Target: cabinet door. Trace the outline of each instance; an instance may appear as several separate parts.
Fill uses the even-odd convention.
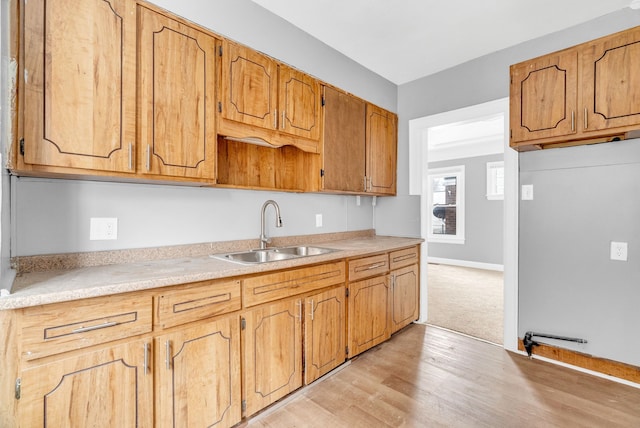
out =
[[[290,134],[318,141],[320,136],[320,127],[321,95],[320,82],[308,75],[284,65],[279,65],[279,103],[280,117],[278,118],[280,131]]]
[[[590,44],[584,45],[580,51],[582,60],[581,75],[581,107],[583,107],[583,131],[591,131],[636,125],[640,124],[640,26],[633,29],[600,39]]]
[[[222,52],[222,80],[221,84],[222,108],[222,117],[234,121],[273,130],[277,128],[277,86],[278,82],[277,65],[273,60],[251,49],[224,40]]]
[[[396,169],[397,147],[397,117],[396,115],[367,103],[366,132],[366,173],[368,182],[367,191],[373,193],[385,195],[396,195]]]
[[[360,99],[330,87],[324,87],[324,94],[325,101],[324,110],[323,177],[323,190],[353,192],[365,192],[365,162],[366,158],[365,143],[365,129],[366,103]]]
[[[246,402],[246,409],[245,416],[249,416],[302,386],[302,325],[301,321],[302,303],[301,299],[295,299],[262,306],[245,313],[243,317],[243,366],[244,398]]]
[[[576,134],[577,76],[577,53],[575,49],[570,49],[511,66],[510,103],[510,115],[511,143]]]
[[[400,269],[391,272],[392,288],[392,308],[391,315],[392,329],[391,333],[394,333],[419,318],[419,274],[418,265],[413,265]]]
[[[385,275],[349,284],[348,312],[349,326],[348,338],[350,358],[390,338],[390,297],[389,276]]]
[[[182,177],[215,179],[215,152],[216,144],[215,113],[216,39],[198,30],[168,18],[139,5],[139,91],[140,95],[139,104],[140,153],[139,168],[144,173]]]
[[[123,172],[134,172],[133,153],[135,138],[135,36],[135,3],[127,0],[31,0],[24,3],[24,72],[25,76],[24,123],[24,163],[34,165],[64,167]]]
[[[344,362],[346,357],[345,350],[345,287],[340,287],[311,296],[306,299],[305,306],[306,315],[305,322],[305,384],[309,384],[340,365]]]
[[[150,371],[148,363],[150,352],[150,344],[141,339],[133,342],[82,354],[31,368],[22,372],[21,381],[22,395],[20,399],[20,412],[21,426],[28,427],[151,427],[153,423],[153,376]]]
[[[157,404],[156,412],[158,425],[162,427],[229,427],[240,421],[241,416],[240,363],[239,326],[237,316],[228,318],[167,334],[156,339],[156,371],[158,375]]]

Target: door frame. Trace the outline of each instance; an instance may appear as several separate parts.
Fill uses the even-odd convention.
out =
[[[426,223],[427,207],[427,196],[428,132],[430,127],[463,121],[498,113],[504,113],[504,155],[505,177],[504,212],[503,226],[504,230],[503,256],[504,270],[504,307],[503,348],[512,351],[517,351],[518,341],[518,232],[519,160],[517,152],[509,147],[509,97],[471,106],[415,119],[409,120],[410,142],[410,173],[409,194],[421,196],[421,236],[426,242],[427,230]],[[426,322],[428,306],[427,289],[428,285],[427,276],[427,243],[421,249],[421,265],[420,322]]]

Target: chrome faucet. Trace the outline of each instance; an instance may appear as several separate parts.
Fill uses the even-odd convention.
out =
[[[270,241],[267,237],[265,233],[265,212],[268,205],[272,205],[275,209],[276,213],[276,227],[282,227],[282,220],[280,214],[280,210],[278,205],[275,201],[271,200],[267,200],[263,205],[261,211],[261,222],[260,245],[260,249],[265,249],[267,245]]]

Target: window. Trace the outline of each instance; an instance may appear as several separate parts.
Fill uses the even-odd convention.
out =
[[[464,244],[464,166],[454,166],[456,167],[433,169],[429,170],[428,181],[428,187],[429,191],[427,199],[429,214],[427,241],[431,242]]]
[[[487,162],[487,191],[486,196],[488,200],[504,200],[504,161],[497,161],[495,162]]]

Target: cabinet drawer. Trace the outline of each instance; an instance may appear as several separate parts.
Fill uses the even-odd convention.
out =
[[[419,259],[418,257],[419,247],[415,245],[415,247],[389,252],[390,264],[390,269],[392,270],[418,263]]]
[[[128,337],[148,332],[152,330],[152,303],[150,295],[123,296],[116,295],[26,308],[22,310],[22,350],[24,358],[30,360]]]
[[[156,319],[156,324],[166,328],[234,311],[241,309],[240,286],[240,280],[226,282],[206,281],[187,285],[171,289],[155,297]]]
[[[379,254],[381,255],[372,256],[349,261],[349,281],[351,281],[386,273],[389,269],[389,259],[387,254]]]
[[[345,282],[345,261],[332,263],[299,269],[295,269],[264,275],[243,280],[244,287],[243,300],[245,307],[253,306],[262,303],[276,300],[341,283]]]

